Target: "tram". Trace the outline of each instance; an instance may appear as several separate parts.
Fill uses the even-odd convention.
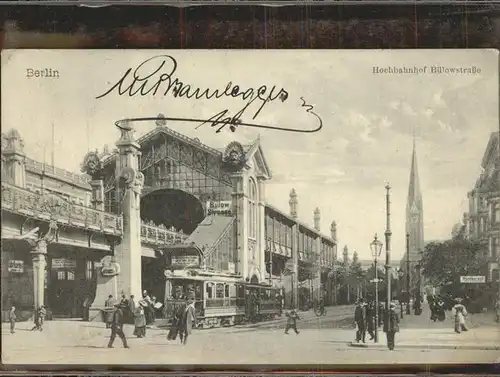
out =
[[[177,308],[185,302],[185,297],[194,297],[198,328],[209,328],[229,326],[250,322],[258,322],[273,319],[282,314],[281,289],[267,285],[242,282],[239,277],[213,276],[171,276],[167,278],[170,284],[170,295],[166,294],[163,317],[170,323]]]

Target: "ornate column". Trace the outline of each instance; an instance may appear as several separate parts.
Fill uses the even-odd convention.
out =
[[[13,129],[6,134],[7,145],[3,153],[5,160],[5,165],[1,168],[6,170],[2,173],[2,177],[6,177],[8,183],[24,188],[26,184],[25,161],[24,142],[17,130]]]
[[[34,294],[34,305],[37,309],[40,306],[45,304],[44,298],[45,288],[45,274],[47,263],[46,259],[47,253],[47,241],[43,240],[30,240],[29,242],[32,247],[30,253],[32,257],[33,264]]]
[[[295,222],[291,230],[291,238],[292,260],[292,291],[293,307],[298,308],[299,304],[298,286],[299,278],[298,274],[299,272],[299,257],[298,246],[299,226]],[[293,188],[290,193],[290,198],[289,202],[290,208],[290,214],[293,219],[297,219],[298,214],[297,211],[298,200],[297,199],[297,194]]]
[[[103,180],[92,180],[90,183],[92,189],[92,193],[91,200],[92,208],[103,211],[105,210],[104,205],[104,191]]]
[[[246,200],[244,200],[245,196],[245,187],[246,183],[242,172],[232,173],[231,178],[233,188],[232,193],[232,212],[235,216],[236,220],[236,247],[237,259],[236,272],[240,274],[244,280],[248,277],[248,253],[247,222],[248,204]]]
[[[139,165],[138,158],[140,154],[140,145],[135,141],[134,134],[135,131],[130,123],[125,122],[119,125],[121,133],[121,138],[116,143],[119,153],[117,157],[115,170],[119,189],[122,195],[121,207],[123,216],[123,236],[121,242],[116,248],[114,261],[118,264],[120,273],[114,276],[117,280],[117,294],[133,295],[141,298],[142,290],[141,270],[142,264],[142,255],[140,233],[140,196],[144,181],[144,176],[139,170]]]

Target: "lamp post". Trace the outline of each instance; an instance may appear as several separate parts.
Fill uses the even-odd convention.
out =
[[[385,237],[386,261],[385,266],[386,270],[387,290],[386,315],[388,317],[392,297],[391,292],[391,273],[390,269],[391,269],[390,245],[391,237],[392,233],[390,227],[390,190],[391,188],[388,182],[385,187],[386,191],[386,226]]]
[[[410,236],[408,232],[406,235],[406,254],[407,258],[406,262],[407,266],[406,271],[406,279],[407,295],[407,299],[406,314],[409,315],[411,314],[410,307],[410,276],[411,272],[410,267],[409,243],[409,240]]]
[[[402,281],[404,276],[404,272],[403,269],[399,268],[397,269],[399,279],[400,293],[400,314],[401,320],[403,317],[403,303],[402,290],[403,292]]]
[[[375,277],[375,327],[374,325],[375,330],[375,334],[374,339],[375,343],[378,343],[378,321],[379,323],[378,314],[378,280],[379,282],[378,275],[378,270],[377,266],[378,258],[381,253],[383,244],[377,239],[377,235],[375,234],[374,241],[370,245],[371,252],[374,259]]]
[[[418,278],[416,290],[415,305],[415,314],[417,315],[421,315],[421,294],[422,296],[421,287],[421,273],[422,255],[422,251],[419,251],[419,261],[416,267],[417,269],[417,280]]]

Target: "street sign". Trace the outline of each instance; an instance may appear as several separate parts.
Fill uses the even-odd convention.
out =
[[[207,215],[231,215],[231,211],[232,203],[231,201],[207,201],[206,204],[206,209]]]
[[[24,261],[20,260],[9,260],[8,265],[8,272],[13,273],[23,273],[24,271]]]
[[[485,276],[460,276],[460,282],[463,283],[485,283],[486,279]]]
[[[378,279],[371,279],[370,282],[374,283],[378,282],[382,282],[384,280],[380,278],[376,278]]]

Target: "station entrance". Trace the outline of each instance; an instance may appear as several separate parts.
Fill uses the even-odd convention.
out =
[[[52,318],[84,318],[87,306],[94,301],[97,287],[97,278],[96,263],[106,255],[106,252],[87,249],[57,244],[53,244],[48,246],[47,271],[46,296],[46,303],[52,314]]]

